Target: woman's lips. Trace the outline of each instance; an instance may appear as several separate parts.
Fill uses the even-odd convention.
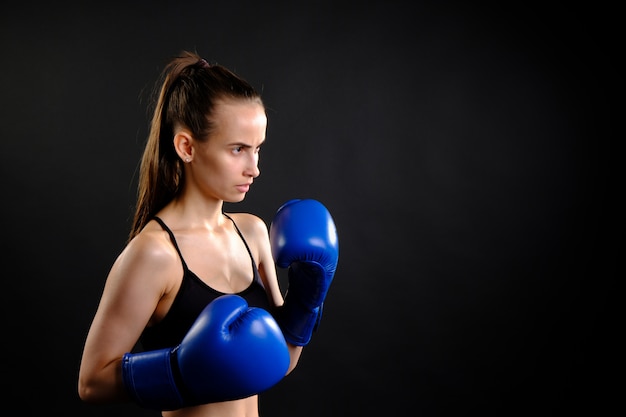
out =
[[[250,185],[251,184],[240,184],[242,185],[237,185],[236,187],[239,192],[245,193],[249,191]]]

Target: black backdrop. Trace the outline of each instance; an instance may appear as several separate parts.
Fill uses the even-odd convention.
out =
[[[601,4],[553,7],[548,3],[504,5],[380,1],[367,2],[185,2],[86,2],[82,5],[59,2],[24,2],[4,4],[0,21],[0,75],[3,301],[2,305],[5,406],[16,404],[20,415],[156,416],[133,405],[96,406],[80,403],[75,390],[82,345],[108,271],[127,237],[134,200],[136,169],[147,130],[149,93],[166,60],[184,48],[196,50],[208,60],[233,68],[263,92],[269,113],[268,139],[260,163],[262,174],[244,202],[227,209],[256,212],[269,222],[276,208],[289,198],[310,197],[324,202],[334,215],[340,238],[340,262],[320,327],[296,371],[261,397],[262,416],[456,415],[562,415],[575,411],[600,413],[613,403],[618,391],[613,383],[617,333],[622,330],[615,318],[616,240],[622,229],[615,141],[623,135],[623,67],[618,65],[618,11]]]

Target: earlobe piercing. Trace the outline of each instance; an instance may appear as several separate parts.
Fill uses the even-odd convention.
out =
[[[191,158],[186,158],[185,161],[186,162],[188,163],[191,162]]]

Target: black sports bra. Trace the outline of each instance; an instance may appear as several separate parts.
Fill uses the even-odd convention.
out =
[[[183,270],[182,283],[170,309],[160,322],[152,326],[145,328],[140,338],[140,347],[144,350],[153,350],[175,346],[180,343],[203,308],[216,298],[225,294],[212,288],[205,283],[193,272],[189,270],[176,241],[173,233],[159,217],[153,217],[169,235],[171,240],[181,259]],[[270,306],[267,295],[259,274],[258,269],[245,239],[232,218],[225,214],[227,218],[231,220],[250,255],[253,275],[252,283],[244,290],[236,294],[244,298],[250,307],[260,307],[270,311]]]

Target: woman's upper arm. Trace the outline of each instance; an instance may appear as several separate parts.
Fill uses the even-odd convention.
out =
[[[271,250],[268,227],[262,219],[252,214],[246,214],[244,220],[246,240],[253,240],[257,258],[256,262],[259,273],[269,295],[275,306],[279,306],[283,304],[283,299],[277,276],[276,268]]]
[[[271,250],[271,246],[269,238],[269,231],[266,225],[262,219],[256,216],[249,214],[242,214],[241,222],[237,217],[237,222],[245,224],[243,232],[246,240],[252,240],[254,244],[253,252],[257,258],[257,266],[262,279],[267,291],[275,306],[282,306],[283,302],[283,298],[279,284],[275,264]],[[291,373],[298,363],[303,347],[288,344],[290,359],[290,365],[287,374]]]
[[[79,394],[89,401],[103,401],[118,398],[123,392],[120,382],[120,370],[118,364],[125,352],[130,352],[136,343],[141,333],[152,316],[159,301],[168,288],[168,277],[173,263],[171,254],[164,245],[160,245],[156,239],[140,235],[129,243],[113,264],[106,281],[100,301],[86,339],[80,368],[79,383]]]

